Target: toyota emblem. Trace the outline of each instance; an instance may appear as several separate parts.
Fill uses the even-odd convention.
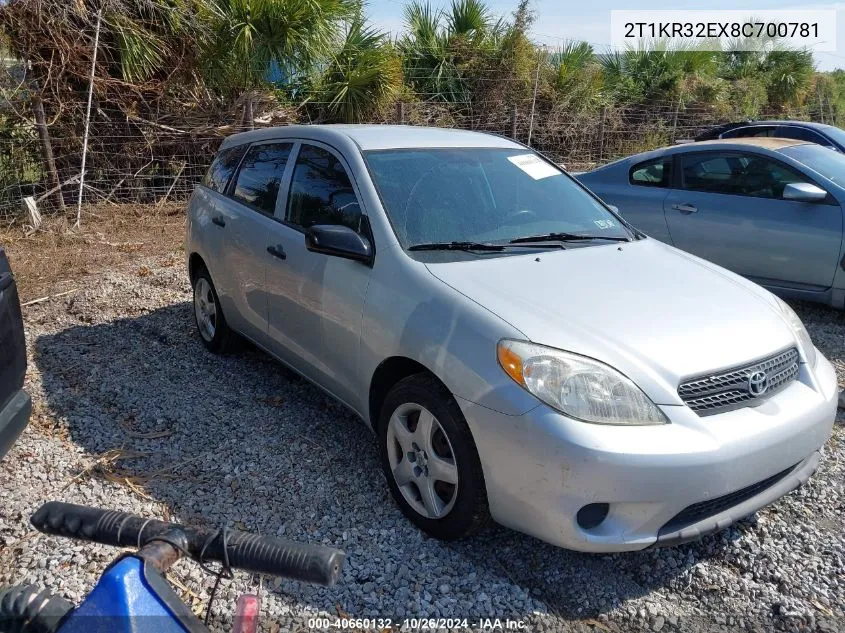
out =
[[[758,397],[764,394],[767,390],[769,385],[768,382],[768,377],[766,373],[762,371],[758,371],[749,375],[747,389],[749,394],[753,397]]]

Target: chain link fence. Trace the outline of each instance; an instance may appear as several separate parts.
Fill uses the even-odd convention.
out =
[[[503,135],[530,145],[572,171],[587,170],[617,158],[695,137],[700,132],[727,119],[723,109],[686,103],[677,99],[650,103],[579,110],[547,101],[446,103],[417,100],[399,103],[371,121],[375,123],[396,123],[467,129]],[[219,115],[219,119],[198,124],[187,115],[170,114],[153,119],[97,105],[93,108],[83,190],[83,203],[126,203],[154,205],[186,199],[204,174],[223,138],[230,134],[256,127],[309,122],[314,103],[308,102],[312,109],[268,104],[257,108],[250,123],[245,122],[242,109]],[[45,118],[42,126],[33,115],[33,96],[19,86],[0,102],[0,221],[10,223],[25,213],[24,198],[34,201],[41,214],[75,208],[79,187],[85,114],[81,103],[74,112],[63,111],[60,128]],[[825,120],[822,108],[807,107],[802,110],[777,115],[808,120]],[[52,159],[44,153],[47,145]],[[79,124],[67,125],[68,119]]]

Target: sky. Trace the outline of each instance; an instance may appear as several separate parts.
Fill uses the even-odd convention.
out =
[[[610,39],[610,11],[616,9],[656,10],[665,9],[739,9],[746,10],[801,9],[837,9],[837,52],[814,52],[818,71],[827,71],[839,68],[845,69],[845,2],[829,3],[802,3],[795,0],[711,0],[695,2],[677,0],[669,6],[665,0],[636,0],[632,3],[621,0],[588,0],[580,3],[570,0],[534,0],[533,5],[536,17],[531,36],[536,43],[553,46],[569,39],[585,40],[592,43],[598,53],[607,49]],[[406,0],[369,0],[367,8],[371,20],[382,29],[398,35],[402,30],[402,12]],[[516,6],[517,0],[486,0],[496,15],[510,16]],[[433,7],[447,6],[450,0],[431,0]]]

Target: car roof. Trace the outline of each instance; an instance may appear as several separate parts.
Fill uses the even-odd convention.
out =
[[[623,165],[635,164],[660,157],[695,151],[700,148],[710,149],[741,150],[748,147],[755,147],[772,151],[779,151],[785,148],[801,145],[816,145],[806,141],[773,137],[741,137],[728,139],[718,139],[685,143],[668,146],[624,157],[593,169],[593,173],[606,169],[615,169]]]
[[[640,160],[654,156],[667,155],[690,152],[700,148],[710,149],[717,148],[728,150],[732,149],[739,150],[749,147],[754,147],[772,151],[779,151],[785,148],[798,145],[813,144],[807,141],[774,137],[741,137],[726,139],[715,139],[678,144],[664,147],[636,155],[636,159]]]
[[[694,142],[672,147],[724,146],[732,145],[753,146],[759,147],[775,151],[791,146],[805,144],[809,143],[803,140],[772,137],[738,137],[740,138],[718,139]],[[669,149],[668,147],[662,149]]]
[[[696,135],[696,138],[702,140],[715,138],[722,134],[745,128],[767,127],[768,126],[776,127],[783,126],[794,127],[812,130],[820,134],[830,137],[833,132],[839,129],[831,125],[823,123],[809,121],[791,120],[754,120],[730,122],[714,126],[707,129]]]
[[[225,139],[220,149],[243,143],[282,138],[299,138],[327,142],[350,139],[362,150],[405,148],[432,148],[481,147],[525,149],[523,146],[505,137],[491,134],[456,129],[393,125],[319,124],[321,125],[294,125],[259,129],[232,135]]]
[[[732,129],[747,126],[776,125],[787,125],[812,128],[822,130],[828,126],[824,124],[816,122],[793,120],[756,120],[754,121],[740,122],[728,124]]]

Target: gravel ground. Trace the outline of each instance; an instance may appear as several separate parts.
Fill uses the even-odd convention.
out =
[[[841,414],[818,473],[802,489],[726,531],[690,545],[641,553],[598,556],[565,551],[496,526],[469,541],[447,545],[426,537],[404,519],[389,497],[371,435],[354,416],[259,352],[248,350],[221,359],[205,352],[195,335],[185,270],[172,256],[137,259],[130,267],[92,276],[80,292],[25,308],[30,361],[27,386],[35,401],[32,423],[0,468],[0,584],[34,583],[79,601],[117,552],[113,549],[43,536],[30,529],[26,518],[45,500],[55,499],[114,508],[145,515],[234,527],[343,547],[349,554],[342,582],[330,589],[282,581],[264,582],[264,630],[309,630],[308,619],[317,614],[392,617],[479,617],[519,619],[532,631],[598,631],[845,630],[845,529],[843,478],[845,431]],[[841,385],[845,383],[845,315],[821,307],[796,305],[819,348],[836,363]],[[181,593],[197,609],[203,608],[212,582],[193,563],[182,561],[170,572]],[[237,571],[234,581],[222,585],[213,612],[218,628],[225,629],[238,594],[258,587],[258,579]]]

